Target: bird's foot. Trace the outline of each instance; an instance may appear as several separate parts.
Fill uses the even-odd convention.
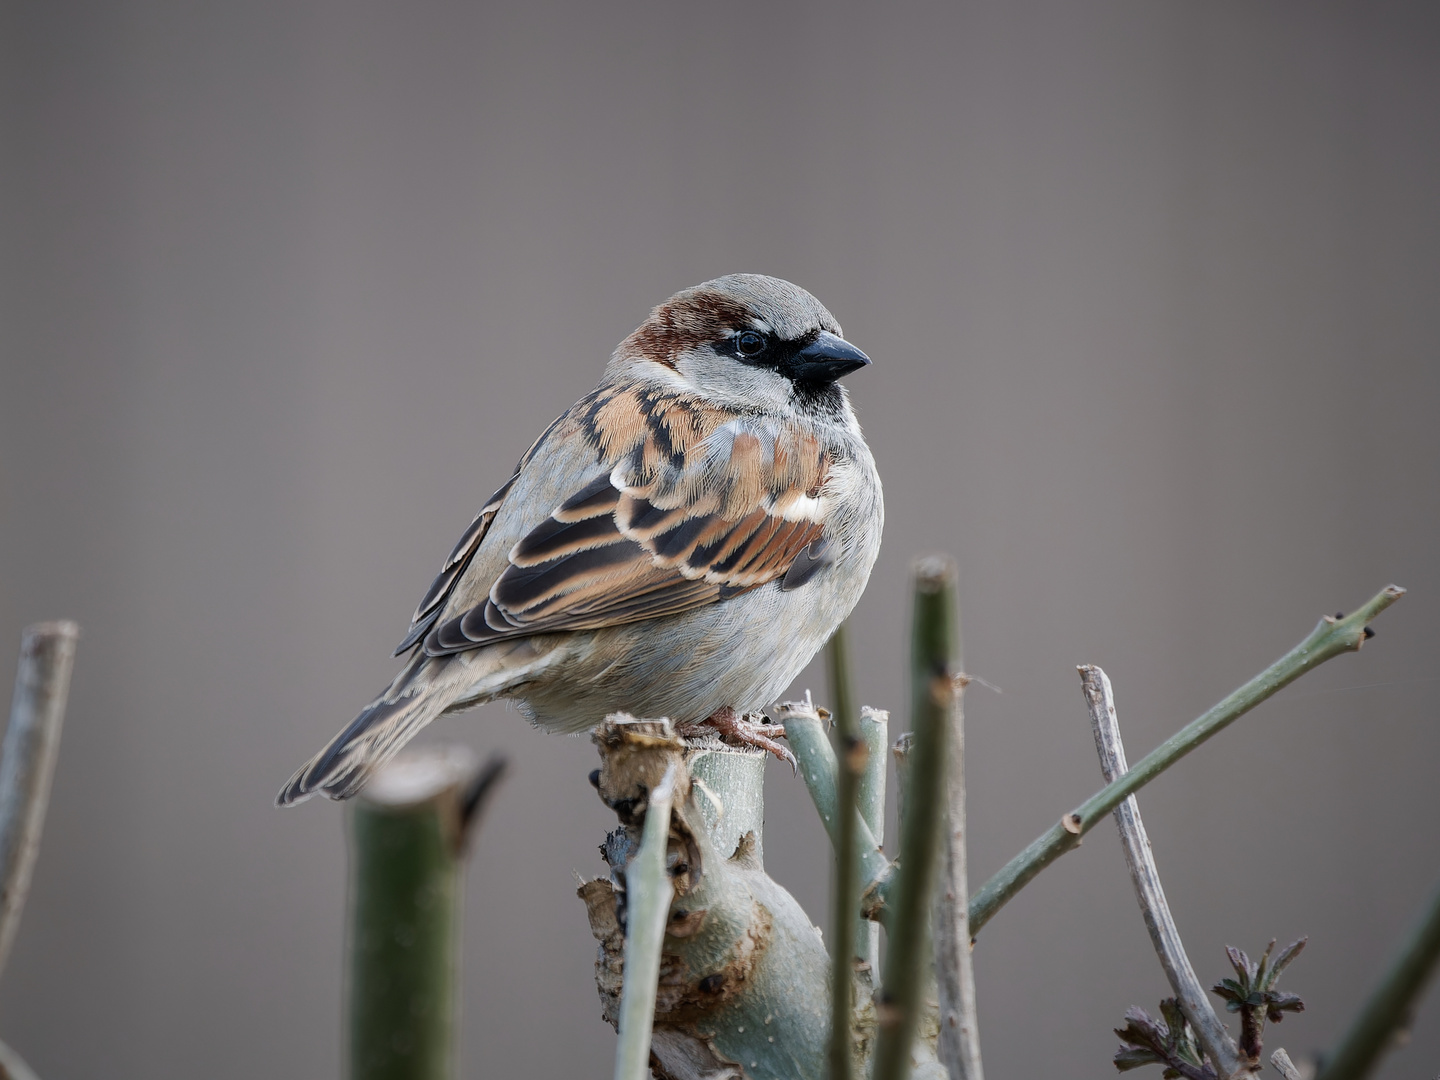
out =
[[[783,725],[772,724],[762,716],[759,722],[750,718],[759,714],[747,714],[739,717],[733,708],[725,707],[702,722],[719,734],[722,740],[731,745],[763,749],[791,765],[793,771],[798,771],[797,759],[788,748],[776,741],[776,737],[784,737],[785,733]]]

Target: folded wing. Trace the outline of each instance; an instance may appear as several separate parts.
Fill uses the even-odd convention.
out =
[[[670,615],[717,602],[783,578],[782,587],[798,588],[826,563],[824,486],[829,460],[814,436],[781,425],[761,426],[747,419],[721,417],[718,422],[685,424],[696,436],[686,442],[675,439],[675,421],[648,424],[630,446],[618,447],[620,463],[586,483],[516,544],[483,602],[440,621],[440,599],[452,586],[438,582],[421,608],[407,642],[423,641],[427,655],[448,655],[514,637],[625,624]],[[466,567],[452,554],[453,580]]]

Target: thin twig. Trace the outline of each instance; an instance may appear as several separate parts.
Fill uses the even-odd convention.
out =
[[[661,782],[649,794],[640,849],[626,870],[627,922],[624,955],[624,977],[619,1018],[614,1080],[648,1080],[651,1039],[664,933],[674,889],[666,864],[672,803],[677,777],[677,765],[670,763]]]
[[[36,1075],[18,1053],[3,1043],[0,1043],[0,1080],[37,1080]]]
[[[811,701],[782,703],[772,708],[773,717],[784,723],[787,743],[797,759],[799,771],[833,846],[838,844],[837,783],[838,766],[833,748],[824,728],[824,723]],[[856,827],[860,880],[869,883],[861,901],[863,910],[872,918],[870,909],[865,907],[867,895],[873,905],[875,889],[890,879],[891,863],[880,850],[878,842],[862,818]]]
[[[861,777],[858,795],[860,817],[870,829],[877,848],[884,843],[888,734],[888,711],[862,706],[860,714],[861,737],[866,747],[865,769]],[[872,977],[878,978],[880,925],[876,922],[862,916],[863,946],[859,952],[861,960],[870,966]]]
[[[1332,1053],[1327,1056],[1317,1080],[1358,1080],[1371,1072],[1385,1052],[1393,1045],[1393,1035],[1409,1022],[1415,1004],[1440,960],[1440,889],[1436,890],[1425,913],[1396,955],[1389,969]]]
[[[922,1006],[922,992],[930,966],[929,927],[943,819],[949,712],[954,695],[955,617],[955,566],[948,558],[928,558],[916,563],[911,660],[911,724],[915,737],[907,802],[893,910],[888,923],[888,947],[872,1076],[877,1080],[898,1080],[909,1075],[910,1053]]]
[[[4,966],[19,923],[38,851],[67,701],[78,631],[74,622],[62,621],[32,625],[24,630],[8,728],[0,752],[0,971]]]
[[[1302,1080],[1302,1074],[1292,1061],[1284,1048],[1278,1048],[1271,1056],[1270,1060],[1272,1065],[1282,1076],[1284,1080]]]
[[[832,894],[830,950],[831,966],[831,1003],[829,1047],[829,1075],[832,1080],[849,1080],[854,1075],[852,1020],[854,996],[854,961],[857,947],[859,881],[858,876],[857,827],[862,824],[858,809],[858,794],[865,744],[861,741],[848,669],[844,624],[840,625],[829,643],[828,656],[835,725],[835,744],[839,765],[836,789],[835,879]]]
[[[1113,810],[1137,898],[1155,950],[1187,1021],[1222,1080],[1250,1070],[1241,1065],[1237,1048],[1209,1002],[1189,960],[1167,902],[1135,796],[1131,795]],[[1099,666],[1087,665],[1079,667],[1098,754],[1105,780],[1112,783],[1127,773],[1126,759],[1115,710],[1113,692],[1108,676]]]
[[[968,912],[963,697],[964,676],[957,677],[950,709],[946,783],[945,823],[934,919],[937,987],[940,1025],[937,1049],[940,1060],[946,1067],[951,1080],[983,1080]],[[957,632],[955,667],[959,667]]]
[[[1387,587],[1347,618],[1324,617],[1308,637],[1271,665],[1156,748],[1125,775],[1078,806],[1018,854],[972,897],[970,908],[971,933],[976,935],[995,913],[1048,865],[1079,845],[1081,838],[1127,798],[1191,751],[1294,680],[1344,652],[1358,650],[1370,634],[1367,624],[1404,594],[1404,589],[1393,585]],[[877,885],[878,898],[884,903],[893,884]]]

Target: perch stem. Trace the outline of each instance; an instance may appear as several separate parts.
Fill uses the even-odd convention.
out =
[[[861,818],[869,828],[878,849],[884,842],[885,809],[888,738],[888,711],[862,707],[860,714],[861,737],[865,744],[865,768],[861,777],[858,797]],[[869,965],[873,977],[878,976],[880,925],[863,915],[859,924],[862,929],[863,946],[857,951],[860,958]]]
[[[432,747],[402,752],[372,777],[350,812],[352,863],[349,972],[349,1075],[355,1080],[448,1080],[454,1073],[456,1010],[462,868],[467,835],[505,766],[498,756],[479,768],[474,755],[462,747]]]
[[[1129,796],[1113,811],[1138,901],[1157,956],[1181,1008],[1200,1045],[1223,1079],[1250,1072],[1241,1063],[1236,1046],[1212,1007],[1184,949],[1180,934],[1171,914],[1135,795]],[[1127,773],[1127,763],[1115,709],[1112,686],[1105,672],[1097,666],[1087,665],[1078,668],[1089,710],[1096,747],[1105,781],[1112,783]]]
[[[799,771],[835,850],[839,845],[837,802],[838,766],[835,753],[818,712],[810,702],[789,702],[774,707],[775,716],[784,722],[787,742],[797,759]],[[866,903],[867,899],[878,905],[878,891],[890,878],[891,864],[881,851],[874,835],[861,818],[856,825],[859,877],[868,885],[860,898],[867,917],[878,917]]]
[[[1018,854],[972,897],[970,905],[970,932],[976,935],[997,911],[1046,867],[1079,844],[1082,837],[1132,794],[1190,752],[1294,680],[1341,653],[1358,650],[1365,640],[1367,624],[1402,596],[1405,589],[1389,585],[1347,618],[1324,617],[1309,636],[1279,659],[1145,756],[1134,768],[1078,806]],[[876,888],[883,901],[893,885],[885,883]]]
[[[936,976],[939,1010],[938,1056],[947,1069],[950,1080],[983,1080],[968,912],[967,857],[963,698],[964,676],[958,676],[947,718],[949,728],[945,772],[945,821],[940,862],[940,883],[936,893],[934,920]],[[959,670],[959,635],[956,631],[954,665]]]
[[[862,824],[858,802],[865,744],[861,741],[849,674],[844,623],[840,624],[827,646],[837,754],[835,865],[830,929],[831,993],[829,1056],[830,1080],[850,1080],[854,1072],[852,1022],[854,1002],[854,959],[864,942],[857,933],[869,927],[858,923],[858,826]]]
[[[930,961],[929,928],[943,820],[949,712],[953,704],[956,645],[954,563],[939,557],[922,560],[916,565],[911,660],[911,724],[914,735],[905,820],[901,830],[901,852],[889,929],[882,1004],[873,1065],[874,1080],[899,1080],[908,1075],[911,1047],[919,1021]]]
[[[640,849],[626,870],[627,915],[624,957],[624,980],[621,998],[615,1065],[615,1080],[648,1080],[652,1031],[665,926],[674,889],[666,864],[672,804],[677,777],[677,764],[670,763],[661,782],[649,794]]]
[[[1424,915],[1397,953],[1390,967],[1332,1053],[1328,1056],[1316,1080],[1357,1080],[1370,1074],[1386,1050],[1393,1046],[1393,1035],[1408,1022],[1414,1006],[1440,960],[1440,888],[1437,888]]]
[[[63,621],[32,625],[24,630],[9,722],[0,751],[0,968],[2,970],[18,927],[38,851],[54,771],[68,695],[78,631],[76,623]]]

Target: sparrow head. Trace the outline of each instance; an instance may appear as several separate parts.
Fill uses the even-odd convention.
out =
[[[678,293],[652,311],[648,319],[617,348],[614,364],[628,366],[658,365],[709,399],[743,408],[763,407],[774,411],[837,414],[844,410],[846,397],[835,380],[871,362],[863,352],[846,342],[834,317],[808,292],[788,282],[763,275],[735,273]]]

